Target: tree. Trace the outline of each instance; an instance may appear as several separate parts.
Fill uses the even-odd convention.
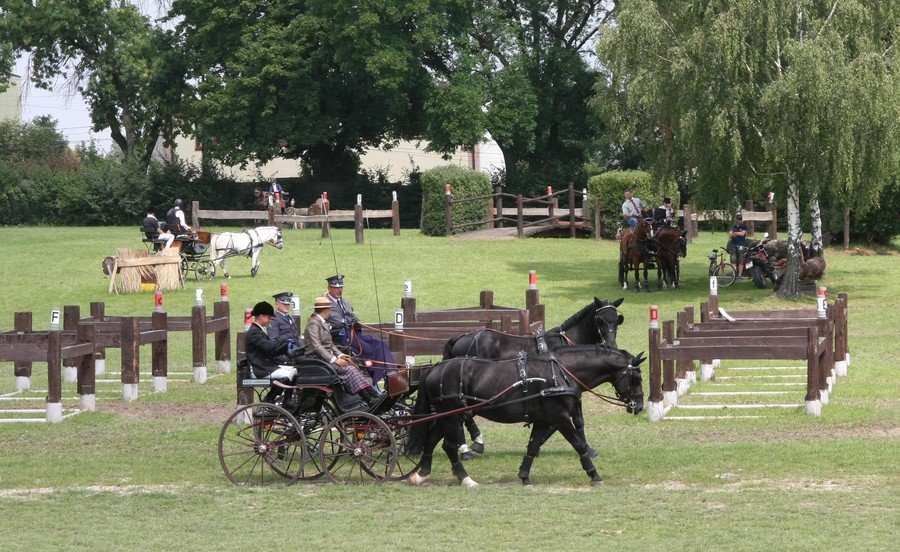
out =
[[[357,175],[360,152],[395,138],[416,135],[422,124],[417,120],[431,83],[416,54],[416,44],[427,40],[427,0],[409,1],[292,0],[288,1],[202,0],[176,0],[171,14],[179,19],[178,30],[188,52],[195,84],[189,109],[205,147],[215,157],[229,163],[264,162],[277,156],[300,159],[307,172],[316,180],[345,181]]]
[[[185,66],[172,33],[154,24],[135,7],[124,1],[100,0],[42,0],[38,2],[11,0],[4,3],[0,19],[0,42],[11,46],[7,56],[0,55],[0,75],[9,71],[12,54],[27,52],[31,57],[31,79],[38,87],[49,88],[57,77],[67,77],[88,102],[94,131],[110,130],[112,138],[124,154],[126,160],[133,159],[146,168],[160,135],[167,139],[173,136],[185,86]]]
[[[674,172],[697,171],[698,202],[703,206],[729,204],[737,209],[741,198],[758,196],[772,184],[788,197],[789,247],[790,263],[780,294],[793,295],[798,290],[801,194],[816,198],[819,192],[847,190],[859,206],[870,205],[898,166],[900,147],[896,39],[900,3],[872,3],[850,0],[740,0],[732,2],[678,2],[674,0],[634,0],[622,5],[615,29],[610,29],[599,51],[608,64],[611,88],[621,98],[618,106],[623,130],[646,137],[655,147],[650,153],[657,170]]]
[[[598,119],[586,109],[597,74],[589,62],[600,24],[613,18],[611,3],[595,0],[563,2],[549,0],[483,1],[435,0],[433,11],[446,14],[445,39],[424,50],[423,62],[434,73],[438,90],[428,99],[428,137],[434,150],[451,152],[459,145],[473,146],[482,140],[486,131],[497,142],[504,156],[507,182],[511,189],[530,191],[555,180],[572,178],[581,168],[592,150],[600,127]]]

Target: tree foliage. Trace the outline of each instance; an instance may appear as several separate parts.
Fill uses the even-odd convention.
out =
[[[242,163],[248,160],[268,161],[276,156],[300,159],[306,169],[320,180],[350,180],[357,172],[360,154],[365,148],[378,146],[392,138],[415,134],[429,81],[415,53],[417,43],[427,40],[420,15],[426,11],[427,0],[406,1],[292,0],[288,1],[204,0],[176,0],[171,13],[179,19],[178,30],[190,55],[195,87],[190,111],[203,128],[198,129],[210,154],[228,163]]]
[[[618,101],[597,108],[617,117],[624,137],[639,136],[652,147],[647,150],[657,172],[696,174],[696,203],[706,207],[737,207],[745,197],[759,197],[772,186],[787,197],[793,256],[798,259],[800,197],[813,192],[826,192],[860,211],[874,204],[900,163],[900,105],[896,42],[900,26],[900,3],[893,1],[873,3],[856,0],[754,0],[687,2],[672,0],[630,0],[622,4],[616,27],[609,30],[599,50],[609,67],[608,88],[600,92]],[[793,291],[796,281],[788,277],[785,293]]]
[[[110,130],[112,138],[128,159],[133,159],[142,166],[147,166],[159,137],[172,138],[186,83],[184,60],[172,33],[157,25],[127,2],[108,0],[42,0],[38,2],[11,0],[4,3],[0,18],[0,44],[11,45],[9,55],[0,57],[7,72],[13,54],[28,53],[31,57],[31,79],[38,87],[49,88],[57,77],[68,78],[88,102],[94,131]]]
[[[426,235],[443,236],[446,231],[445,206],[445,186],[449,184],[452,188],[453,198],[458,199],[492,194],[492,188],[490,180],[486,174],[454,165],[445,165],[421,173],[422,206],[421,223],[421,232]],[[457,224],[485,220],[491,204],[489,199],[453,205],[452,223]],[[466,230],[479,228],[473,227]]]

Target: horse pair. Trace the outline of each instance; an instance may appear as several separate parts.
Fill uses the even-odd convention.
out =
[[[212,236],[209,249],[209,253],[213,268],[211,276],[215,276],[217,266],[221,268],[225,277],[230,279],[230,275],[225,267],[225,259],[232,256],[245,255],[251,257],[251,277],[256,277],[260,264],[258,257],[265,244],[270,245],[281,250],[284,246],[281,230],[273,226],[265,226],[246,230],[239,233],[227,232]]]
[[[603,483],[591,461],[594,455],[584,435],[581,393],[606,382],[614,384],[617,398],[608,400],[625,406],[629,412],[636,414],[644,407],[639,364],[645,359],[614,349],[616,328],[624,321],[617,309],[623,299],[613,303],[596,299],[546,336],[529,337],[513,336],[491,331],[468,334],[447,343],[444,356],[477,352],[481,358],[466,357],[447,358],[422,374],[415,409],[416,416],[432,416],[411,426],[406,454],[423,453],[419,470],[410,477],[411,484],[421,484],[431,474],[434,447],[443,439],[443,447],[460,482],[468,487],[477,485],[468,475],[459,457],[464,417],[472,411],[490,420],[506,423],[526,422],[533,425],[528,447],[518,474],[524,484],[530,484],[530,467],[544,442],[558,430],[577,452],[592,484]],[[573,345],[572,338],[585,339],[591,345]]]
[[[648,269],[655,258],[659,290],[665,285],[672,289],[679,289],[680,267],[679,257],[685,257],[687,253],[686,242],[682,232],[676,226],[663,226],[651,239],[652,231],[651,219],[639,219],[636,228],[627,228],[622,231],[620,242],[619,283],[626,290],[628,286],[628,271],[634,270],[635,291],[640,291],[642,286],[639,271],[643,265],[643,288],[649,292]],[[656,252],[651,254],[647,247],[648,241]]]

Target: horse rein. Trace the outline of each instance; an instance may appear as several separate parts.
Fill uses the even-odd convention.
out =
[[[617,393],[616,397],[607,396],[597,392],[590,388],[578,378],[553,355],[551,355],[550,361],[556,363],[564,373],[573,379],[583,390],[608,403],[619,406],[627,406],[634,401],[630,399],[624,399]],[[632,377],[636,372],[639,373],[640,369],[629,364],[625,370],[617,374],[613,383],[615,389],[615,384],[623,377]]]

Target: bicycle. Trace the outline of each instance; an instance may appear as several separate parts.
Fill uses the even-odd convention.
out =
[[[710,261],[709,268],[709,276],[715,276],[717,279],[717,285],[723,287],[729,286],[736,280],[736,271],[735,266],[726,260],[726,252],[715,249],[707,256]]]

